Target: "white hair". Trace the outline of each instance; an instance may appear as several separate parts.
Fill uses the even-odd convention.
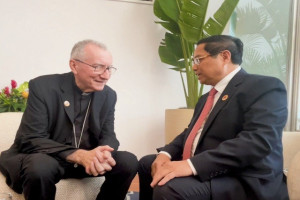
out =
[[[87,40],[83,40],[76,43],[73,47],[71,53],[71,59],[80,59],[84,58],[85,55],[83,54],[85,53],[84,50],[85,46],[89,44],[93,44],[104,50],[107,50],[106,46],[104,44],[94,40],[88,39]]]

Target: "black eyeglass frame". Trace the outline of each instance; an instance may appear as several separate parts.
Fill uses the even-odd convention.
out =
[[[200,65],[201,61],[202,60],[207,57],[211,56],[215,56],[223,52],[224,51],[221,51],[217,53],[212,55],[213,54],[208,54],[200,57],[192,58],[193,65],[194,64],[196,64],[198,67]]]

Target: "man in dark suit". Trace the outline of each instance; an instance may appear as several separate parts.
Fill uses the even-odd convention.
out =
[[[97,199],[106,200],[124,200],[131,182],[137,172],[138,162],[136,156],[131,153],[123,151],[117,151],[119,144],[114,131],[114,116],[116,100],[116,92],[105,84],[116,69],[112,66],[112,56],[103,44],[92,40],[84,40],[74,45],[69,63],[72,72],[68,73],[42,76],[29,81],[29,95],[27,107],[25,111],[13,145],[8,150],[1,153],[0,162],[0,170],[6,176],[7,184],[19,193],[23,192],[26,200],[54,200],[56,190],[55,185],[61,178],[80,178],[90,176],[105,176],[105,180],[98,195]]]
[[[198,102],[189,126],[169,144],[159,149],[159,154],[145,156],[139,161],[140,193],[140,199],[145,200],[151,199],[158,200],[166,199],[171,200],[179,199],[194,200],[283,200],[288,198],[286,179],[283,173],[282,139],[282,132],[287,119],[287,101],[286,90],[282,82],[276,78],[264,76],[247,74],[240,66],[242,62],[243,46],[242,42],[237,38],[224,35],[217,35],[200,40],[194,53],[193,68],[201,83],[211,85],[216,92],[212,98],[212,108],[209,115],[205,117],[204,123],[195,131],[196,135],[191,144],[190,153],[186,154],[188,143],[188,138],[192,130],[205,108],[203,109],[209,94],[203,95]]]

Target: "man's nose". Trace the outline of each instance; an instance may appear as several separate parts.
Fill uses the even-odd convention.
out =
[[[195,71],[197,70],[197,65],[195,64],[192,65],[192,70]]]
[[[101,75],[100,73],[101,78],[107,79],[108,80],[109,79],[111,74],[110,73],[108,69],[106,69]]]

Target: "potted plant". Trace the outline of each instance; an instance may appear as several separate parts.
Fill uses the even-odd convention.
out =
[[[186,105],[188,109],[194,109],[197,102],[203,91],[203,85],[199,86],[199,82],[192,68],[192,61],[193,53],[196,43],[201,39],[213,35],[217,35],[222,33],[234,10],[239,1],[240,0],[224,0],[222,4],[212,17],[211,17],[205,22],[209,0],[154,0],[154,14],[161,20],[156,22],[161,25],[167,30],[158,50],[160,58],[162,62],[172,66],[171,69],[179,72],[180,74],[186,101]],[[174,125],[174,119],[170,122],[166,122],[166,131],[171,131],[173,135],[179,134],[173,129]],[[190,119],[193,111],[187,111],[190,113],[182,119],[182,111],[180,111],[181,121],[185,118],[187,122],[182,123],[186,126],[186,124]],[[167,142],[171,140],[173,136],[168,137],[166,132],[166,139]],[[183,131],[180,125],[179,127],[179,131]],[[171,126],[171,130],[167,130],[170,126]],[[168,115],[168,111],[166,111],[166,115]]]

